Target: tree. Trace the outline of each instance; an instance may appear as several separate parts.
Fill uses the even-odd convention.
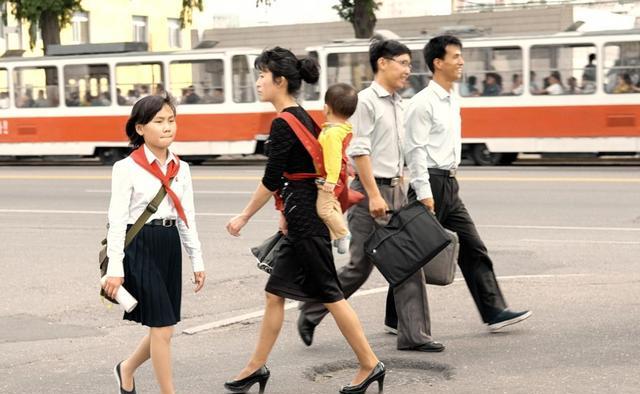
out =
[[[0,6],[7,4],[12,6],[12,13],[19,22],[25,22],[29,23],[29,41],[31,50],[35,47],[37,37],[38,29],[40,29],[43,42],[44,50],[50,45],[56,44],[60,44],[60,29],[69,23],[74,12],[80,11],[84,11],[81,5],[81,0],[0,0]],[[6,15],[3,14],[3,21],[6,25]]]
[[[192,22],[193,10],[194,7],[198,9],[199,11],[203,11],[203,0],[182,0],[182,9],[180,15],[181,28],[183,29]]]
[[[354,29],[356,39],[357,38],[368,38],[372,37],[377,20],[375,13],[378,10],[381,3],[374,0],[340,0],[340,4],[331,7],[336,10],[341,18],[351,23]]]

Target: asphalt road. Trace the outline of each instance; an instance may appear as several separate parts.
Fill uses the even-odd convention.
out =
[[[386,282],[375,272],[352,303],[377,354],[389,367],[385,393],[636,393],[640,384],[640,167],[523,167],[465,168],[460,172],[461,193],[490,251],[504,293],[512,309],[532,309],[534,317],[502,334],[489,334],[481,321],[463,281],[429,289],[434,337],[448,347],[443,354],[425,354],[396,351],[394,337],[382,331]],[[121,311],[104,306],[98,298],[97,249],[104,236],[111,174],[108,167],[18,167],[0,167],[0,355],[0,393],[116,393],[111,367],[128,353],[144,333],[143,327],[121,321]],[[195,296],[190,290],[190,264],[185,255],[183,266],[183,314],[173,341],[174,374],[179,394],[223,393],[222,383],[242,368],[256,340],[260,312],[263,305],[265,274],[257,270],[248,249],[276,231],[277,214],[269,205],[254,217],[239,239],[230,237],[223,229],[227,220],[244,207],[261,176],[260,166],[194,167],[198,227],[203,245],[208,278],[204,291]],[[314,346],[305,348],[295,330],[296,310],[291,304],[280,339],[269,363],[272,373],[267,393],[336,393],[340,385],[349,382],[355,363],[351,352],[330,317],[318,327]],[[143,366],[136,377],[138,393],[158,393],[150,364]],[[335,263],[343,265],[347,257],[338,256]]]

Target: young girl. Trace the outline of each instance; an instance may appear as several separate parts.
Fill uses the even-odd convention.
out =
[[[113,298],[121,284],[139,301],[137,307],[129,313],[124,313],[124,319],[138,322],[150,329],[130,356],[113,367],[120,394],[135,393],[134,373],[138,367],[151,358],[156,377],[162,394],[174,394],[171,366],[170,345],[174,325],[180,321],[181,291],[181,241],[189,255],[193,266],[196,293],[204,286],[205,276],[200,242],[196,228],[191,175],[188,165],[168,150],[176,135],[176,109],[169,95],[155,95],[142,98],[133,107],[131,115],[126,125],[126,133],[135,149],[130,156],[114,164],[112,175],[112,193],[109,209],[108,252],[109,262],[104,289],[107,294]],[[124,249],[125,233],[142,213],[163,185],[168,193],[128,247]]]
[[[263,178],[243,212],[228,222],[227,231],[236,237],[252,216],[268,202],[276,191],[280,189],[284,203],[284,215],[281,219],[281,229],[286,233],[287,241],[282,247],[266,286],[266,305],[259,338],[254,352],[247,364],[234,379],[225,383],[225,389],[234,392],[245,392],[258,382],[262,393],[271,373],[265,364],[281,329],[284,317],[284,298],[323,303],[334,317],[339,328],[358,358],[360,368],[350,384],[341,388],[340,393],[363,393],[372,382],[378,381],[381,389],[385,373],[384,367],[370,348],[357,315],[344,298],[336,273],[328,230],[316,212],[317,187],[315,183],[315,169],[312,159],[289,125],[282,119],[275,119],[270,128],[268,160]],[[262,101],[270,102],[277,112],[288,112],[300,120],[310,131],[314,130],[312,119],[306,111],[297,104],[295,97],[301,86],[302,80],[309,83],[317,83],[319,71],[317,63],[309,58],[298,60],[291,51],[278,47],[262,52],[255,62],[255,66],[259,73],[257,89]],[[311,178],[299,180],[296,175],[311,174]],[[300,392],[308,392],[301,387]]]

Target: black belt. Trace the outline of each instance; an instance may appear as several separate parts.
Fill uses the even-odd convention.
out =
[[[158,226],[168,227],[172,227],[176,226],[177,220],[175,219],[155,219],[146,223],[145,225]]]
[[[394,187],[400,184],[401,178],[402,177],[385,178],[375,177],[374,179],[376,184],[382,186],[389,186]],[[357,177],[356,175],[356,179],[359,179],[358,175]]]
[[[441,169],[429,168],[428,171],[430,175],[433,175],[442,176],[454,178],[455,177],[457,173],[457,169],[453,169],[445,170]]]

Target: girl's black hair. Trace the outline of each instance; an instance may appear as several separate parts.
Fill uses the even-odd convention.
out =
[[[137,101],[132,108],[131,114],[126,124],[125,130],[133,149],[140,147],[144,142],[143,136],[139,135],[136,130],[136,124],[145,125],[152,121],[158,112],[166,105],[170,107],[174,115],[176,114],[176,110],[173,98],[169,93],[166,92],[162,94],[146,96]]]
[[[273,48],[265,50],[257,57],[254,63],[254,67],[258,70],[263,71],[271,71],[273,78],[284,77],[287,81],[287,92],[291,95],[295,95],[300,89],[303,80],[308,83],[315,84],[319,78],[319,66],[316,60],[310,57],[299,59],[289,50],[277,46]]]

